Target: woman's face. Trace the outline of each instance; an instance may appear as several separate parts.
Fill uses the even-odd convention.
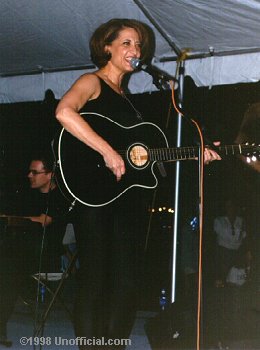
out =
[[[141,52],[141,44],[139,36],[137,32],[132,28],[125,28],[119,32],[118,36],[111,44],[106,46],[105,50],[111,52],[111,58],[108,64],[111,64],[123,72],[129,72],[134,71],[130,64],[131,58],[140,58]]]

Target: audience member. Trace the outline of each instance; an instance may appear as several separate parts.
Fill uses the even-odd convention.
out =
[[[239,215],[238,207],[234,200],[229,199],[225,201],[225,212],[223,216],[219,216],[214,219],[214,231],[216,235],[216,268],[217,270],[215,283],[216,287],[224,287],[228,273],[233,266],[244,266],[246,263],[246,241],[245,239],[247,234],[246,231],[245,222],[244,218]]]

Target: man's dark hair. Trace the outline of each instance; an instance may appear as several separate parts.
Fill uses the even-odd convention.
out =
[[[115,18],[103,24],[96,29],[92,36],[90,40],[90,45],[91,57],[94,64],[99,68],[104,67],[111,58],[111,54],[105,52],[105,46],[111,44],[118,36],[121,30],[127,28],[131,28],[135,29],[139,36],[141,43],[141,55],[140,59],[145,63],[149,63],[153,56],[155,48],[155,37],[153,32],[151,28],[146,24],[137,20],[133,19],[119,18]]]
[[[43,164],[44,168],[46,171],[47,172],[53,172],[54,166],[54,160],[52,156],[52,155],[44,153],[37,153],[39,154],[34,154],[32,158],[31,157],[31,161],[41,161]]]

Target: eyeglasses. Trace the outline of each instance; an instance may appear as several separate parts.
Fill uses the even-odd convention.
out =
[[[34,176],[41,174],[45,174],[44,173],[46,174],[48,172],[44,171],[40,171],[42,172],[34,170],[30,170],[29,169],[28,174],[32,174]]]

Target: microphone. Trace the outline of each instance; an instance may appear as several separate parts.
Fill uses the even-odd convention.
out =
[[[173,81],[174,83],[178,83],[177,79],[176,78],[161,70],[154,66],[150,65],[142,64],[141,60],[137,58],[131,58],[130,63],[131,67],[135,70],[142,70],[146,72],[152,76],[153,77],[153,81],[155,85],[160,87],[169,89],[169,85],[168,83],[169,81]]]

